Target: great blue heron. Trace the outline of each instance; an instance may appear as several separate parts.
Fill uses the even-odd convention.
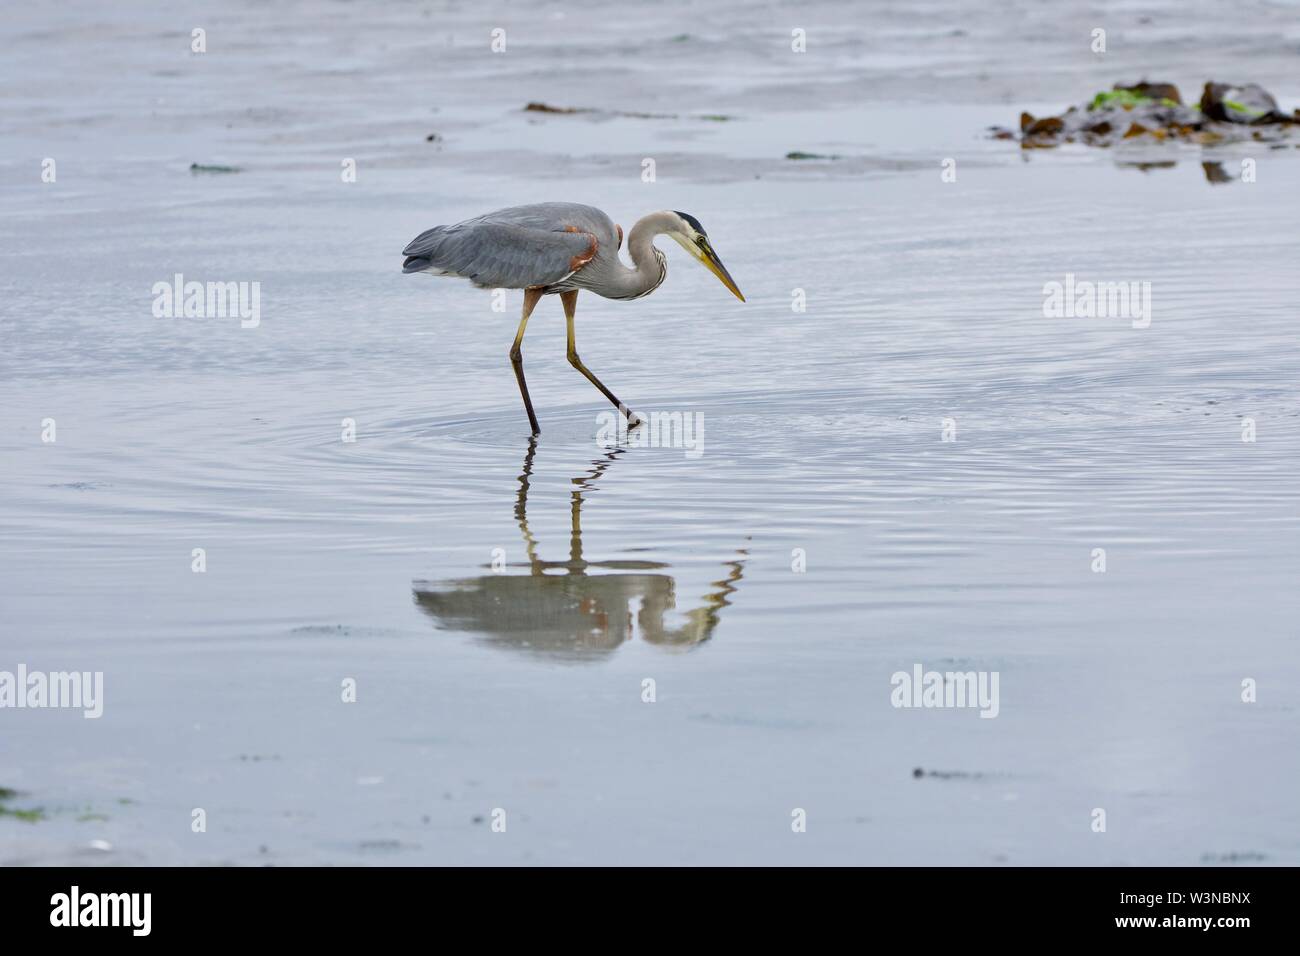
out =
[[[601,209],[574,203],[543,203],[503,209],[453,225],[436,226],[420,234],[405,247],[403,272],[464,277],[480,288],[524,289],[522,316],[510,356],[534,436],[541,433],[524,378],[521,345],[528,319],[542,295],[560,293],[567,320],[567,359],[634,423],[638,418],[581,362],[576,349],[574,321],[578,291],[586,290],[611,299],[635,299],[653,292],[666,278],[666,258],[652,241],[659,234],[670,236],[714,274],[737,298],[745,299],[713,249],[700,222],[684,212],[664,211],[652,213],[639,220],[628,235],[628,249],[634,268],[627,268],[618,255],[624,232]]]

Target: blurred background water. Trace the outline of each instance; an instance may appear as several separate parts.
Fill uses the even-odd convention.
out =
[[[0,710],[0,785],[22,793],[6,806],[43,810],[36,824],[0,815],[0,863],[1287,863],[1300,860],[1296,628],[1300,361],[1295,329],[1299,151],[1256,144],[1027,151],[985,133],[1140,78],[1175,81],[1192,100],[1206,79],[1262,83],[1289,109],[1300,103],[1297,6],[1283,3],[969,4],[800,4],[67,4],[6,12],[0,105],[0,670],[103,670],[105,713]],[[533,445],[507,359],[520,293],[501,312],[467,283],[400,275],[400,248],[424,227],[542,199],[591,202],[624,226],[662,207],[699,217],[749,300],[742,305],[668,243],[669,281],[632,304],[580,297],[577,335],[586,364],[636,409],[702,415],[704,451],[597,445],[601,397],[566,363],[559,302],[539,306],[523,349],[543,434]],[[1000,715],[890,707],[890,674],[913,667],[1000,672]],[[154,318],[153,284],[186,279],[260,282],[261,321]],[[1151,321],[1043,317],[1044,283],[1078,278],[1151,283]],[[1208,183],[1202,162],[1235,172],[1254,159],[1256,182]],[[791,833],[792,809],[807,810],[808,833]],[[1089,49],[1094,27],[1107,29],[1107,54]],[[207,53],[189,52],[194,27],[206,29]],[[192,809],[207,810],[208,832],[191,833]],[[237,173],[192,173],[190,164],[237,166]],[[1259,682],[1258,703],[1240,701],[1245,678]],[[807,30],[807,53],[791,52],[791,30]],[[507,833],[490,832],[492,809],[506,810]],[[589,113],[525,112],[530,101]]]

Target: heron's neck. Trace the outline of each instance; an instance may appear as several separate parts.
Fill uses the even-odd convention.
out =
[[[657,253],[653,241],[655,236],[678,228],[677,218],[670,212],[657,212],[646,215],[635,224],[628,235],[627,245],[634,267],[626,272],[622,283],[625,287],[623,297],[630,298],[653,291],[662,281],[667,268],[661,253]]]

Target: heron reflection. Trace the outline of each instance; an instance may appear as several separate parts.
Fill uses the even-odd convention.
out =
[[[662,562],[639,560],[590,561],[584,556],[581,525],[581,510],[595,483],[627,449],[614,449],[574,480],[570,500],[571,525],[568,557],[564,560],[544,560],[540,554],[540,546],[529,527],[527,509],[536,440],[530,441],[520,477],[514,512],[525,546],[527,562],[509,566],[504,572],[444,582],[415,581],[412,596],[439,628],[483,634],[489,644],[522,652],[582,659],[607,655],[638,634],[646,642],[668,648],[689,649],[710,639],[722,613],[741,580],[747,552],[739,548],[735,559],[722,563],[726,571],[685,615],[685,622],[673,627],[665,623],[665,615],[676,609],[676,583]],[[511,573],[511,568],[526,568],[528,573]]]

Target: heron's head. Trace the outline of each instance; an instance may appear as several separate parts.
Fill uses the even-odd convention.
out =
[[[695,217],[683,212],[672,212],[679,221],[679,227],[668,234],[715,275],[742,303],[745,299],[716,253],[712,248],[708,237],[701,223]]]

